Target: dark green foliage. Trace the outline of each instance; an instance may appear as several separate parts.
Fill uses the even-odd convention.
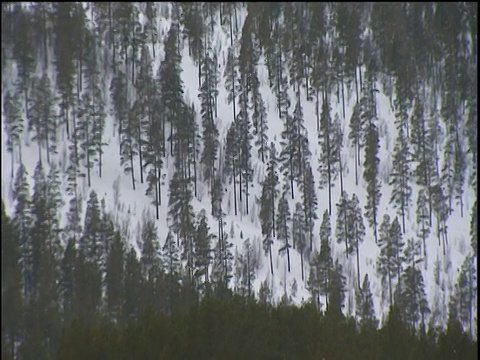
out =
[[[275,202],[278,192],[276,188],[278,184],[278,176],[276,172],[276,153],[274,143],[272,143],[270,149],[270,155],[265,178],[262,184],[262,193],[259,201],[260,205],[259,216],[261,222],[262,234],[264,237],[263,244],[263,248],[266,254],[268,254],[270,259],[270,264],[271,274],[273,274],[273,263],[271,249],[273,242],[273,238],[275,235]]]
[[[212,240],[215,239],[214,235],[210,233],[210,228],[207,220],[205,211],[203,210],[199,213],[198,217],[194,241],[195,255],[195,267],[196,269],[194,273],[198,287],[208,290],[209,286],[209,267],[212,259],[211,252]]]
[[[21,163],[21,138],[25,125],[21,110],[20,97],[20,92],[16,91],[12,96],[11,91],[7,91],[4,97],[3,113],[5,117],[5,130],[8,137],[6,141],[7,151],[11,152],[12,156],[12,170],[11,168],[12,178],[14,177],[14,160],[18,150],[18,157]]]
[[[375,312],[373,302],[373,295],[370,288],[370,282],[367,274],[366,274],[361,288],[359,288],[356,294],[356,314],[359,321],[359,325],[361,330],[372,329],[377,329],[378,321],[375,316]]]
[[[290,271],[290,254],[289,250],[291,246],[289,242],[291,236],[290,223],[291,219],[291,215],[288,202],[284,196],[282,196],[279,201],[276,219],[276,229],[277,239],[283,242],[278,252],[286,252],[287,256],[288,268],[289,273]]]
[[[14,229],[10,218],[6,215],[3,200],[2,199],[1,209],[2,214],[1,227],[2,273],[2,307],[1,312],[2,318],[1,322],[2,334],[2,358],[4,352],[13,359],[15,355],[15,343],[20,339],[23,326],[23,319],[24,303],[22,295],[22,281],[21,252],[20,244],[16,236],[14,236]]]

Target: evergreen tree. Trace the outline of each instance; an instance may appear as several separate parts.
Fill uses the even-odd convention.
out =
[[[320,229],[320,250],[318,260],[319,271],[320,287],[320,294],[325,295],[327,307],[329,300],[329,286],[331,274],[334,265],[332,256],[331,243],[331,229],[330,216],[326,210],[323,215],[322,223]]]
[[[367,217],[369,224],[374,230],[375,241],[377,242],[377,224],[378,206],[380,202],[381,195],[380,190],[381,185],[378,176],[379,157],[378,159],[379,140],[378,129],[371,120],[366,131],[365,140],[364,178],[367,183],[367,203],[365,207],[365,216]]]
[[[217,153],[219,145],[218,136],[218,130],[215,123],[214,108],[214,100],[216,96],[216,87],[214,74],[216,70],[213,60],[210,56],[211,49],[208,45],[203,61],[204,71],[203,69],[204,80],[200,89],[199,97],[201,104],[201,111],[203,131],[202,133],[203,149],[200,162],[204,165],[204,180],[210,184],[210,189],[212,192],[212,187],[215,174],[215,162],[217,159]]]
[[[225,150],[225,157],[223,171],[224,176],[228,179],[229,183],[233,177],[234,200],[235,215],[237,215],[237,196],[236,177],[238,173],[238,161],[239,153],[237,143],[237,129],[236,124],[237,123],[233,122],[227,132],[225,144],[224,146]]]
[[[365,275],[362,286],[357,290],[356,297],[356,315],[358,319],[359,325],[361,329],[376,329],[378,325],[378,321],[375,316],[375,313],[373,301],[373,295],[370,289],[370,282],[367,273]]]
[[[350,127],[350,131],[348,137],[354,144],[355,152],[354,151],[355,157],[354,161],[355,165],[355,183],[358,187],[358,167],[360,164],[360,151],[362,143],[361,141],[362,137],[362,129],[361,116],[360,111],[361,113],[361,107],[360,102],[354,105],[352,114],[349,125]]]
[[[393,185],[390,201],[394,206],[402,217],[402,225],[403,233],[405,233],[405,217],[411,202],[412,189],[410,184],[411,178],[411,172],[409,164],[411,155],[408,146],[408,142],[404,133],[404,128],[400,121],[398,121],[397,128],[398,132],[398,136],[394,147],[392,161],[393,166],[389,183],[389,185]]]
[[[104,265],[105,257],[105,251],[106,253],[105,244],[100,243],[101,219],[100,206],[96,192],[93,189],[90,193],[85,215],[83,235],[79,240],[78,246],[80,251],[83,252],[86,261],[92,262],[98,266]]]
[[[297,202],[295,206],[295,210],[293,214],[292,221],[292,240],[294,250],[296,245],[297,252],[299,252],[301,261],[301,266],[302,282],[304,279],[304,256],[307,246],[307,239],[308,229],[305,228],[305,219],[303,209],[301,203]]]
[[[7,151],[11,152],[12,158],[11,169],[12,179],[14,176],[14,167],[15,157],[16,155],[21,163],[22,161],[21,136],[25,127],[24,123],[25,121],[22,115],[20,100],[20,95],[19,91],[15,92],[13,96],[10,91],[7,91],[4,97],[4,102],[3,111],[5,118],[5,131],[8,137],[6,141]]]
[[[209,267],[212,259],[211,252],[211,243],[214,238],[213,234],[210,233],[210,229],[208,225],[206,214],[203,209],[199,214],[197,218],[198,225],[196,227],[196,233],[194,242],[195,252],[195,271],[194,275],[196,279],[196,282],[200,288],[205,288],[205,291],[209,292]]]
[[[160,246],[158,238],[157,229],[154,220],[150,218],[148,213],[143,215],[142,224],[141,241],[140,245],[141,253],[140,262],[142,270],[142,277],[147,280],[151,280],[157,275],[160,270]]]
[[[437,229],[437,235],[439,246],[442,245],[443,249],[443,254],[445,255],[446,250],[445,250],[447,242],[447,220],[449,216],[449,211],[448,196],[446,196],[442,186],[436,184],[431,188],[432,200],[432,208],[436,219]]]
[[[13,193],[13,198],[15,205],[14,214],[12,220],[12,226],[14,231],[15,239],[19,244],[21,255],[22,283],[24,287],[23,292],[25,299],[29,299],[31,292],[31,276],[32,270],[29,256],[32,245],[30,229],[32,222],[30,190],[27,178],[28,173],[24,165],[21,163],[17,171],[14,184]]]
[[[56,135],[57,129],[56,116],[53,114],[54,110],[54,101],[49,78],[46,72],[40,79],[34,78],[32,85],[33,88],[31,101],[32,105],[29,109],[29,120],[28,131],[34,129],[35,133],[33,140],[37,141],[39,156],[39,161],[41,161],[41,146],[44,145],[46,149],[46,158],[48,163],[50,163],[50,153],[56,154]]]
[[[449,318],[454,319],[458,318],[458,319],[468,332],[471,338],[473,336],[474,312],[477,287],[476,283],[477,281],[474,257],[470,256],[467,256],[462,264],[455,287],[455,291],[451,298]]]
[[[250,299],[253,295],[253,283],[255,279],[255,271],[258,265],[258,261],[255,254],[254,249],[251,244],[249,239],[246,239],[243,244],[243,250],[241,254],[238,254],[237,261],[238,259],[240,274],[240,290],[242,295],[248,299]]]
[[[123,299],[125,298],[124,289],[124,253],[125,251],[123,242],[119,232],[117,231],[114,236],[113,240],[107,252],[105,281],[106,289],[106,298],[108,313],[113,322],[118,322],[123,312]]]
[[[403,247],[401,227],[396,216],[392,223],[390,223],[390,217],[385,213],[379,232],[380,234],[378,245],[380,246],[380,253],[377,262],[377,270],[382,279],[382,283],[385,284],[388,280],[389,300],[389,305],[392,306],[393,302],[393,298],[392,294],[393,288],[393,282],[396,278],[400,281],[399,277],[401,273],[403,259],[402,258],[402,251]]]
[[[232,103],[233,111],[233,119],[236,119],[236,114],[237,116],[235,105],[236,104],[237,90],[235,85],[237,81],[238,74],[237,70],[238,62],[237,57],[234,52],[235,51],[233,46],[228,47],[227,61],[225,67],[224,75],[225,83],[225,87],[228,92],[227,99],[228,104]]]
[[[4,203],[2,198],[1,210],[2,214],[1,240],[2,262],[2,308],[1,312],[2,318],[1,322],[2,334],[2,353],[5,349],[7,355],[13,359],[16,357],[16,345],[21,338],[23,326],[22,319],[22,314],[24,310],[24,306],[22,292],[22,280],[21,251],[20,244],[17,237],[14,234],[14,228],[11,219],[6,215]]]
[[[183,178],[182,170],[177,169],[174,174],[170,182],[169,211],[168,215],[170,221],[170,225],[173,231],[181,241],[182,249],[182,260],[186,260],[187,278],[193,282],[194,254],[193,238],[194,234],[194,215],[191,203],[192,199],[192,194],[190,188],[188,179]]]
[[[478,244],[478,233],[477,229],[478,229],[477,208],[477,201],[475,198],[475,202],[473,204],[471,212],[470,229],[470,234],[471,242],[470,242],[473,252],[473,253],[477,258]]]
[[[233,244],[228,241],[227,234],[221,233],[222,236],[218,237],[217,241],[213,250],[213,262],[212,266],[211,279],[216,295],[222,297],[227,293],[229,283],[232,276],[232,265],[234,257],[231,251]]]
[[[253,134],[256,138],[254,144],[257,148],[258,154],[264,164],[266,156],[268,153],[268,137],[267,130],[268,132],[267,113],[265,103],[261,94],[260,89],[260,83],[256,70],[252,79],[252,92],[251,92],[253,111],[252,117],[252,121],[254,125],[254,129]]]
[[[353,235],[353,226],[352,219],[350,215],[350,200],[345,190],[337,204],[337,216],[336,233],[337,243],[345,243],[345,252],[348,259],[348,255],[352,253],[355,247],[352,243]]]
[[[333,182],[336,178],[340,170],[339,166],[340,162],[340,151],[342,144],[342,139],[341,135],[338,131],[338,129],[330,115],[330,105],[326,96],[323,102],[322,111],[320,119],[320,124],[319,141],[320,149],[319,169],[320,179],[319,184],[321,189],[328,185],[329,203],[329,214],[331,215],[332,192]],[[336,122],[338,122],[338,116],[336,113]]]
[[[304,167],[304,171],[303,180],[301,184],[302,198],[302,202],[304,214],[306,225],[305,229],[308,235],[310,245],[309,248],[311,252],[313,249],[313,229],[315,224],[315,220],[318,218],[317,213],[317,198],[313,174],[310,164],[306,163]]]
[[[179,249],[178,248],[172,232],[169,231],[164,245],[162,248],[162,256],[164,267],[166,271],[170,278],[174,281],[180,277],[181,273],[181,266]]]
[[[418,194],[417,203],[416,217],[418,228],[417,232],[417,236],[422,239],[423,247],[423,252],[424,258],[426,255],[426,240],[430,233],[429,215],[427,206],[428,204],[428,200],[424,189],[421,189]]]
[[[319,253],[316,251],[314,251],[311,258],[310,262],[309,275],[306,283],[306,287],[312,296],[312,298],[317,309],[320,310],[321,305],[320,300],[320,293],[321,281],[320,268]]]
[[[289,226],[291,219],[290,211],[288,202],[283,195],[279,200],[276,221],[277,239],[283,242],[283,244],[279,250],[280,253],[286,251],[287,255],[288,266],[288,270],[290,273],[290,257],[289,248],[292,246],[289,244],[290,234],[290,228]]]
[[[339,263],[337,258],[330,274],[329,291],[329,300],[326,314],[334,316],[341,316],[343,307],[344,308],[346,279],[343,273],[342,265]]]
[[[166,121],[169,120],[170,124],[170,134],[168,138],[170,145],[170,154],[173,155],[174,144],[175,140],[174,133],[182,128],[180,122],[182,116],[183,104],[183,82],[181,78],[181,69],[180,65],[181,57],[177,44],[179,33],[178,24],[174,23],[170,27],[165,44],[165,57],[158,70],[157,81],[158,90],[161,95],[159,106],[162,112],[162,122],[160,126],[162,130],[162,141],[167,140],[166,131]],[[166,149],[164,142],[161,148]],[[165,156],[165,149],[163,154]],[[183,129],[186,131],[189,129]]]
[[[76,264],[77,251],[75,245],[75,238],[71,237],[67,243],[61,261],[59,283],[59,293],[61,301],[62,316],[65,324],[69,324],[72,319],[74,310],[74,305],[76,294],[75,273],[76,269],[74,268]]]
[[[70,121],[68,116],[71,109],[73,109],[74,95],[75,68],[74,61],[75,57],[78,53],[75,48],[77,44],[70,40],[81,34],[80,33],[85,24],[81,21],[77,21],[73,20],[73,9],[74,5],[70,3],[61,3],[57,4],[53,4],[53,22],[55,37],[55,61],[57,74],[56,79],[57,86],[61,95],[60,106],[66,127],[67,137],[70,138]]]
[[[138,299],[138,295],[140,292],[142,287],[143,281],[141,274],[141,266],[135,251],[132,247],[130,250],[125,252],[126,257],[125,262],[124,278],[123,280],[125,297],[123,302],[124,316],[127,320],[135,320],[139,316],[140,306]]]
[[[363,218],[362,216],[358,198],[355,193],[353,194],[348,206],[349,208],[348,221],[352,227],[352,248],[356,250],[357,264],[357,269],[358,285],[360,288],[360,268],[359,245],[363,242],[365,235],[365,227],[363,223]]]
[[[275,235],[275,200],[278,194],[278,190],[276,189],[278,182],[278,177],[276,173],[276,153],[273,141],[270,148],[270,158],[267,167],[265,179],[262,183],[262,191],[259,203],[260,207],[259,213],[262,229],[262,235],[264,236],[263,245],[264,251],[269,254],[271,275],[273,275],[273,263],[271,249],[273,242],[273,238]]]

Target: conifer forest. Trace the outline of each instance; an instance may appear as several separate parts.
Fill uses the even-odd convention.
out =
[[[477,360],[477,96],[477,2],[364,3],[353,2],[1,2],[1,118],[1,147],[2,360],[168,359]]]

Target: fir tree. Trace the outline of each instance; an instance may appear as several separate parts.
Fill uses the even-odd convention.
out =
[[[200,288],[205,288],[205,291],[209,292],[209,281],[210,277],[209,272],[209,267],[212,259],[211,252],[211,243],[214,238],[213,234],[210,233],[205,211],[203,209],[199,214],[197,218],[198,225],[196,227],[196,233],[194,242],[195,252],[195,271],[194,275],[197,279],[196,282]]]
[[[329,293],[329,301],[326,314],[333,316],[337,316],[342,315],[342,310],[344,306],[345,296],[345,283],[346,279],[343,273],[342,265],[339,263],[337,258],[330,274]]]
[[[117,231],[114,236],[113,240],[107,252],[106,265],[105,286],[106,284],[106,298],[108,313],[113,321],[119,321],[120,318],[123,312],[123,299],[125,298],[124,287],[124,261],[125,251],[123,242],[119,232]]]
[[[10,219],[5,212],[5,207],[2,199],[1,209],[2,215],[2,224],[1,231],[2,239],[1,243],[2,259],[2,322],[2,346],[8,355],[13,359],[16,355],[16,343],[20,340],[22,331],[22,313],[24,310],[24,299],[22,295],[22,280],[21,251],[20,244],[17,238],[14,234],[14,228]]]
[[[376,329],[378,325],[378,321],[375,316],[375,313],[373,301],[373,295],[370,289],[370,282],[367,273],[365,275],[362,286],[357,290],[356,297],[356,314],[361,329]]]
[[[287,255],[288,266],[288,270],[290,273],[290,257],[289,248],[292,246],[289,244],[290,234],[290,228],[289,226],[291,219],[290,211],[288,202],[283,195],[279,200],[276,221],[277,239],[283,242],[283,244],[279,250],[280,253],[286,251]]]
[[[418,227],[417,236],[422,240],[423,246],[423,250],[424,258],[426,255],[426,240],[430,233],[429,215],[427,205],[428,207],[428,200],[424,188],[419,191],[417,202],[416,218]]]
[[[293,214],[292,221],[292,238],[293,248],[296,248],[300,255],[301,262],[301,266],[302,282],[304,279],[304,257],[307,246],[307,238],[308,230],[305,226],[305,219],[303,209],[301,203],[297,202],[295,206],[295,210]]]
[[[310,243],[309,248],[311,252],[313,249],[313,229],[315,224],[315,220],[318,218],[317,213],[317,198],[313,174],[310,164],[306,163],[304,167],[304,171],[303,180],[301,184],[302,198],[302,202],[306,226],[305,230],[307,231],[309,242]]]
[[[8,137],[6,141],[7,151],[11,152],[12,157],[11,169],[12,179],[14,176],[14,167],[15,157],[18,151],[18,155],[19,162],[22,162],[21,136],[25,126],[21,110],[20,98],[20,94],[17,90],[13,96],[10,91],[7,91],[4,97],[4,102],[3,111],[5,118],[5,131]]]

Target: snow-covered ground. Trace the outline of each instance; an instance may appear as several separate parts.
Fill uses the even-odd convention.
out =
[[[301,281],[300,255],[293,248],[290,254],[292,266],[290,274],[286,270],[286,255],[279,255],[280,244],[276,241],[273,246],[274,276],[270,274],[269,261],[261,249],[262,238],[257,206],[253,200],[260,197],[261,191],[260,183],[264,178],[265,167],[252,148],[254,172],[249,215],[233,215],[233,188],[229,185],[223,200],[223,210],[228,213],[225,219],[227,233],[235,235],[231,240],[240,253],[243,248],[243,242],[247,239],[251,240],[261,257],[254,284],[255,292],[259,289],[260,283],[266,279],[272,284],[274,299],[278,300],[284,293],[285,284],[289,295],[292,283],[296,281],[298,289],[293,299],[297,304],[311,297],[306,288],[306,281]],[[132,245],[136,247],[139,225],[143,213],[148,212],[154,218],[154,209],[149,198],[145,194],[146,184],[137,183],[137,189],[133,191],[130,176],[123,173],[120,163],[118,133],[109,114],[103,140],[108,144],[105,148],[102,178],[98,177],[97,168],[93,168],[91,189],[87,187],[85,179],[80,187],[84,200],[92,189],[96,191],[100,199],[104,198],[108,210],[115,214],[117,223],[123,226]],[[445,283],[445,293],[439,296],[448,300],[458,276],[458,271],[464,258],[470,250],[469,229],[469,214],[474,196],[473,188],[467,187],[464,197],[464,216],[460,217],[458,205],[448,220],[449,240],[445,256],[433,230],[429,237],[426,264],[422,269],[431,308],[433,307],[435,295],[440,289],[434,282],[434,263],[438,258],[442,265],[441,277]],[[394,219],[397,211],[389,204],[391,189],[384,180],[391,168],[391,158],[396,131],[390,101],[378,83],[377,105],[380,133],[381,202],[379,207],[378,222],[387,213]],[[359,183],[355,186],[353,145],[348,141],[348,125],[355,101],[355,92],[351,91],[346,103],[345,119],[342,115],[342,105],[334,93],[330,95],[332,109],[331,116],[340,115],[344,132],[344,146],[341,154],[345,164],[344,187],[350,196],[355,192],[363,208],[366,202],[366,185],[361,175],[364,169],[359,168]],[[318,154],[315,102],[307,102],[302,93],[302,104],[312,158],[312,167],[316,180],[318,204],[314,246],[319,247],[319,230],[323,213],[328,207],[328,189],[318,190]],[[385,313],[387,304],[381,304],[382,286],[376,272],[376,259],[380,249],[375,243],[372,230],[364,219],[366,230],[365,241],[360,245],[361,277],[368,273],[374,296],[376,314],[381,320]],[[262,84],[261,91],[268,113],[269,141],[275,141],[277,152],[283,126],[276,109],[276,98],[268,86],[266,66],[259,65],[258,73]],[[357,286],[356,263],[355,256],[345,257],[343,245],[333,242],[333,256],[341,261],[347,280],[346,312],[355,313],[354,290]],[[189,55],[186,41],[182,59],[182,76],[185,96],[188,102],[193,101],[196,109],[200,108],[198,97],[198,70]],[[13,212],[12,192],[11,155],[6,149],[6,134],[2,131],[2,195],[9,213]],[[162,246],[167,234],[168,186],[173,166],[173,158],[167,158],[165,166],[167,177],[161,191],[160,219],[156,221]],[[222,81],[219,87],[217,124],[222,144],[228,128],[233,120],[231,106],[227,101],[227,92]],[[23,139],[23,161],[31,178],[38,160],[37,145],[28,140],[25,132]],[[220,75],[223,75],[230,39],[217,24],[214,34],[215,47],[219,50]],[[159,36],[162,40],[157,44],[153,70],[155,75],[163,56],[163,41],[170,26],[170,20],[159,17]],[[416,238],[415,204],[419,188],[413,184],[412,204],[407,213],[407,227],[404,239]],[[198,193],[192,204],[196,213],[204,207],[209,215],[210,201],[207,189],[202,183],[198,183]],[[62,141],[53,159],[65,169],[68,157],[68,144],[64,128],[59,131]],[[331,225],[333,236],[336,222],[336,204],[340,196],[338,180],[333,189]],[[239,30],[245,18],[245,10],[239,13]],[[444,307],[442,320],[446,322],[446,305],[444,300],[439,303]],[[62,214],[64,221],[69,199],[65,196],[65,205]],[[210,217],[210,228],[216,230],[216,221]],[[50,65],[49,72],[53,80],[54,67]],[[112,74],[107,74],[106,79],[107,89]],[[139,178],[138,163],[135,167],[135,177]],[[63,175],[63,187],[66,187],[66,175]],[[109,105],[109,92],[104,92]],[[304,272],[308,277],[308,263]],[[290,204],[293,211],[295,198]],[[6,90],[6,86],[2,91],[2,100]],[[4,120],[2,111],[2,129],[4,128]],[[291,112],[296,102],[292,101]],[[16,74],[16,69],[12,67],[12,73]],[[295,98],[292,91],[289,98]],[[200,125],[199,114],[197,120]]]

